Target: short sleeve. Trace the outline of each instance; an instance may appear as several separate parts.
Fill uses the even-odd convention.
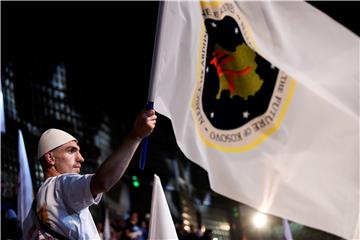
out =
[[[58,177],[56,181],[56,190],[58,197],[62,197],[65,205],[71,209],[77,212],[90,206],[93,204],[97,204],[101,201],[102,193],[97,195],[95,198],[92,196],[90,188],[90,182],[93,174],[80,175],[81,174],[63,174]]]

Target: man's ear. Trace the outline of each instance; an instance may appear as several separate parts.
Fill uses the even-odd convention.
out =
[[[55,165],[55,159],[52,152],[47,152],[44,156],[45,159],[47,164],[51,166]]]

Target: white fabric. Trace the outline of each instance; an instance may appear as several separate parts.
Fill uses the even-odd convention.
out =
[[[18,181],[19,185],[18,192],[17,206],[18,212],[18,218],[21,228],[23,228],[23,223],[31,208],[32,203],[33,199],[33,189],[31,176],[29,166],[28,160],[26,152],[25,145],[23,137],[21,130],[18,130],[18,146],[19,168],[19,172]]]
[[[353,235],[358,228],[359,204],[359,38],[324,14],[304,2],[236,2],[226,1],[226,6],[219,3],[208,3],[222,10],[218,13],[228,14],[232,9],[247,23],[248,45],[250,44],[266,59],[296,80],[291,100],[281,122],[276,126],[274,131],[264,135],[262,141],[252,148],[239,151],[227,151],[214,147],[206,142],[199,133],[197,116],[194,112],[194,105],[197,87],[198,75],[201,70],[201,44],[203,13],[199,2],[179,1],[181,2],[165,2],[163,21],[157,64],[155,71],[155,110],[171,119],[178,144],[187,157],[208,171],[211,186],[214,191],[268,213],[351,239],[360,238]]]
[[[45,223],[50,224],[51,228],[62,235],[71,239],[100,239],[97,229],[88,207],[93,204],[97,204],[101,201],[102,194],[98,194],[94,200],[90,190],[90,181],[93,174],[80,175],[78,174],[64,174],[56,177],[49,178],[43,183],[38,192],[37,197],[37,209],[39,217],[43,216],[42,220]],[[27,231],[31,231],[31,225],[35,223],[32,219],[36,216],[29,214],[27,221]],[[25,232],[26,236],[31,236],[31,232]]]
[[[4,133],[6,132],[5,125],[5,115],[4,104],[2,88],[1,81],[0,82],[0,133]]]
[[[156,175],[154,175],[154,179],[152,196],[151,211],[151,216],[149,230],[149,240],[173,240],[178,239],[176,231],[171,215],[163,189],[161,183],[160,178]]]
[[[71,135],[64,131],[57,129],[52,128],[47,130],[41,135],[38,145],[38,159],[40,158],[46,153],[62,145],[71,141],[76,141],[78,140]]]

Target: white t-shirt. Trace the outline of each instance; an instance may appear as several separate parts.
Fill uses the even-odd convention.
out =
[[[93,174],[80,175],[70,173],[72,174],[64,174],[54,177],[48,178],[41,186],[37,194],[37,212],[43,223],[50,224],[51,229],[70,239],[100,239],[98,232],[88,207],[93,204],[97,204],[101,201],[102,194],[98,194],[94,200],[90,190],[90,181]],[[31,210],[24,223],[24,232],[23,239],[29,239],[36,231],[36,217]]]

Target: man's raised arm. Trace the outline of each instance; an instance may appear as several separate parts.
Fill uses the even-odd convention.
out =
[[[95,196],[100,193],[109,191],[113,185],[117,183],[126,170],[136,150],[143,138],[149,135],[153,130],[155,126],[156,122],[156,116],[154,110],[146,110],[148,111],[143,111],[137,115],[134,126],[128,135],[124,139],[120,145],[112,154],[107,160],[105,160],[97,170],[91,180],[90,186],[92,195]]]

